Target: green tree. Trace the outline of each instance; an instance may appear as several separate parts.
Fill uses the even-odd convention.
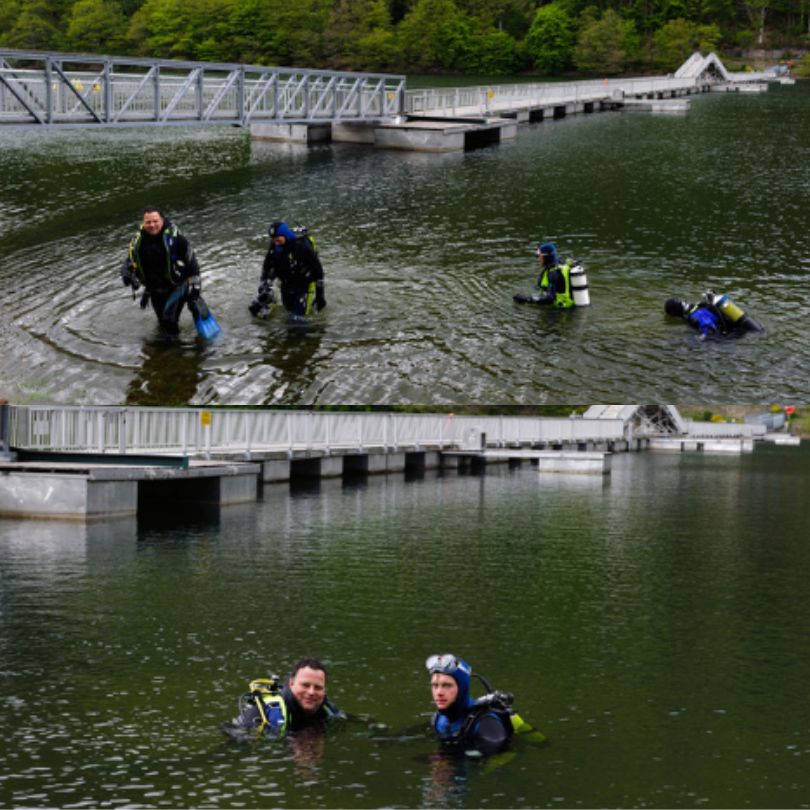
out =
[[[637,56],[640,44],[633,20],[624,20],[614,9],[607,9],[598,20],[592,13],[584,13],[574,52],[574,59],[577,69],[587,72],[614,75],[626,71],[630,64]]]
[[[663,26],[654,34],[655,52],[655,62],[662,69],[668,71],[675,70],[695,52],[707,53],[715,51],[722,35],[719,29],[715,24],[698,25],[690,21],[681,18],[670,21]]]
[[[438,69],[455,70],[464,63],[468,47],[469,35],[467,20],[459,11],[452,0],[417,0],[415,5],[402,21],[397,29],[408,69],[429,71]]]
[[[464,69],[471,72],[492,76],[499,75],[507,75],[520,69],[521,58],[519,52],[518,45],[514,38],[505,31],[497,30],[492,30],[472,37],[465,59]]]
[[[324,51],[327,62],[332,68],[356,70],[369,69],[381,70],[394,68],[401,60],[386,0],[336,0],[333,5],[328,24],[324,33]]]
[[[55,50],[64,49],[65,45],[60,20],[61,7],[53,0],[22,0],[12,28],[4,39],[4,44],[13,48],[41,50]]]
[[[525,45],[527,55],[534,67],[544,75],[556,75],[569,67],[572,61],[574,41],[573,23],[571,18],[560,2],[553,2],[538,9],[528,32]]]
[[[13,29],[19,13],[19,6],[16,0],[0,0],[0,46],[8,46],[8,38],[10,33]]]
[[[186,11],[187,6],[182,0],[147,0],[131,18],[127,34],[128,41],[136,53],[153,58],[180,58],[186,56],[183,51],[184,33],[188,26]]]
[[[68,16],[66,34],[68,46],[72,50],[90,53],[102,53],[121,54],[124,47],[127,23],[118,0],[78,0],[71,8]]]

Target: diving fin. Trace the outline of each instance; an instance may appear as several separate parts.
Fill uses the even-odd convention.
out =
[[[189,308],[191,311],[198,334],[202,337],[209,340],[214,338],[221,332],[221,328],[217,321],[209,309],[201,295],[194,300],[189,302]]]

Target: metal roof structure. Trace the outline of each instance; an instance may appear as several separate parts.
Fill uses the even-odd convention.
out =
[[[675,406],[671,405],[653,405],[629,404],[627,405],[593,405],[583,414],[583,418],[590,419],[620,419],[624,421],[626,431],[630,429],[634,437],[655,437],[684,435],[689,432],[686,424]]]

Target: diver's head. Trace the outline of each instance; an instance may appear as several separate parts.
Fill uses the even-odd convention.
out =
[[[288,684],[291,693],[303,711],[308,714],[316,714],[323,704],[326,696],[326,667],[316,658],[302,658],[297,661],[292,669]]]
[[[467,662],[451,654],[431,655],[426,662],[426,667],[431,676],[431,689],[434,702],[439,712],[445,712],[455,706],[462,708],[466,707],[470,700],[470,693],[471,668]]]
[[[549,242],[537,243],[536,253],[541,263],[545,266],[552,266],[558,263],[556,244]]]
[[[165,217],[162,211],[158,206],[152,205],[147,205],[142,208],[142,227],[145,232],[151,236],[156,236],[163,228],[165,221]]]
[[[292,242],[295,238],[295,234],[288,224],[282,221],[278,220],[272,222],[268,230],[271,242],[277,245],[283,245]]]
[[[671,298],[666,300],[664,307],[666,314],[675,317],[685,317],[691,307],[689,303],[681,299],[675,298]]]

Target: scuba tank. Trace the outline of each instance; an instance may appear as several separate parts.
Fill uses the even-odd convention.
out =
[[[288,723],[288,716],[287,707],[281,694],[280,679],[276,674],[269,679],[257,679],[250,682],[249,691],[239,697],[239,716],[236,722],[243,727],[257,729],[259,733],[268,733],[272,736],[283,736],[287,729]]]
[[[704,294],[704,299],[716,309],[732,330],[743,331],[763,331],[763,327],[736,304],[734,300],[727,294],[716,295],[711,289]]]
[[[571,265],[569,273],[571,293],[575,306],[588,306],[590,302],[587,277],[585,270],[581,264],[577,263]]]

